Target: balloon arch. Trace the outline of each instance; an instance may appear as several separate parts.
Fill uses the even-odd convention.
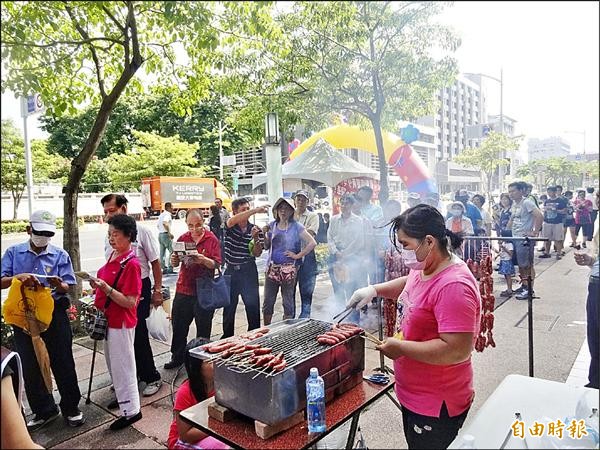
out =
[[[402,138],[392,133],[383,131],[383,140],[386,160],[389,166],[393,168],[404,184],[409,192],[417,193],[423,198],[438,195],[437,186],[424,162],[409,144],[418,139],[418,130],[410,124],[406,127],[402,129]],[[354,148],[378,155],[374,134],[372,130],[362,130],[358,127],[347,125],[338,125],[323,130],[315,134],[297,146],[290,155],[290,159],[293,159],[309,149],[319,139],[323,139],[338,150]]]

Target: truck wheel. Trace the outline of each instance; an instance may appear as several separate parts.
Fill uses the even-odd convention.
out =
[[[182,220],[185,219],[186,214],[186,210],[180,209],[177,213],[177,217]]]

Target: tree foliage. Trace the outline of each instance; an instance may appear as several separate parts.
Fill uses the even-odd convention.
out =
[[[476,168],[484,173],[486,182],[486,191],[489,195],[492,190],[492,178],[494,174],[499,167],[508,165],[509,161],[502,155],[509,155],[519,149],[519,140],[511,138],[501,133],[491,131],[488,135],[482,142],[479,147],[469,147],[464,149],[453,160],[455,162],[464,166]]]
[[[142,178],[159,175],[166,176],[184,176],[188,175],[203,176],[203,169],[196,167],[197,163],[195,156],[197,149],[197,144],[190,144],[180,141],[177,136],[166,138],[154,134],[137,131],[133,131],[135,142],[132,149],[122,154],[114,154],[105,160],[105,165],[112,190],[124,191],[139,190]]]
[[[18,207],[27,185],[24,141],[21,135],[21,131],[17,129],[12,120],[2,120],[1,129],[1,180],[2,190],[10,192],[13,202],[13,219],[17,218]],[[61,177],[61,169],[64,176],[65,158],[47,153],[45,140],[33,140],[30,145],[32,162],[32,176],[35,183],[43,182],[56,179]]]
[[[591,183],[598,178],[598,161],[575,161],[569,160],[565,157],[552,157],[552,158],[532,160],[517,169],[517,175],[526,178],[535,183],[540,191],[544,191],[547,186],[560,184],[566,189],[575,189]]]
[[[433,23],[433,18],[445,6],[439,2],[401,2],[336,1],[332,2],[296,2],[290,12],[282,12],[275,16],[285,30],[287,39],[270,51],[271,63],[264,63],[267,82],[271,82],[271,90],[279,96],[283,93],[309,98],[314,109],[328,116],[334,111],[354,114],[353,122],[368,122],[374,131],[380,163],[381,200],[386,200],[388,195],[387,174],[382,135],[382,127],[394,130],[399,119],[415,118],[433,112],[435,92],[452,82],[457,72],[455,59],[445,55],[438,59],[432,56],[433,49],[445,54],[456,50],[460,42],[449,29]],[[255,79],[248,73],[248,81]]]
[[[200,99],[207,97],[215,65],[214,55],[221,33],[241,27],[263,27],[270,17],[260,13],[270,3],[252,2],[243,3],[136,1],[112,2],[39,1],[35,2],[1,2],[1,38],[3,67],[2,74],[2,91],[9,89],[21,96],[36,92],[41,94],[48,112],[57,118],[68,112],[74,116],[81,104],[99,108],[85,141],[73,158],[65,191],[64,210],[65,223],[63,244],[71,256],[75,270],[80,270],[79,240],[77,218],[77,198],[85,172],[103,139],[112,112],[123,95],[143,91],[144,84],[153,84],[157,80],[182,92],[174,108],[181,114]],[[135,76],[142,65],[147,73],[146,83]],[[176,52],[177,47],[185,52],[188,60],[182,63]]]

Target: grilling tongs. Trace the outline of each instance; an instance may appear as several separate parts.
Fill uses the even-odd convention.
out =
[[[333,318],[334,321],[339,318],[339,320],[337,320],[336,324],[340,324],[345,318],[349,316],[354,309],[353,307],[346,307],[343,311],[339,313],[335,316]]]

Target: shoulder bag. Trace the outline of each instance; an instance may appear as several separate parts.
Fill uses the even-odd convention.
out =
[[[108,323],[105,313],[111,302],[111,298],[107,297],[104,308],[104,310],[102,310],[93,305],[86,307],[84,314],[84,328],[90,337],[95,340],[103,340],[106,338]],[[111,287],[115,289],[127,262],[135,255],[132,255],[121,262],[119,271]]]
[[[213,310],[229,306],[230,302],[230,290],[231,276],[222,274],[218,264],[216,264],[215,273],[214,277],[202,277],[196,279],[196,292],[198,303],[201,309],[208,310]]]

